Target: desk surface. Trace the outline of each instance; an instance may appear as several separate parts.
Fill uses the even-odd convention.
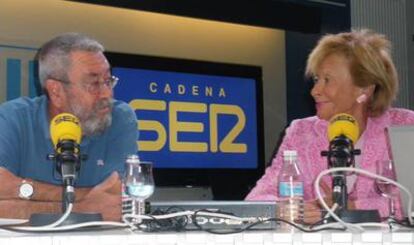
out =
[[[93,232],[82,232],[48,233],[35,234],[31,233],[17,233],[0,230],[0,244],[11,245],[17,244],[34,245],[67,245],[71,244],[87,245],[100,244],[104,245],[133,244],[153,244],[166,245],[170,244],[185,245],[189,244],[202,245],[211,245],[215,244],[226,245],[268,245],[272,244],[293,245],[314,245],[321,244],[325,245],[334,244],[340,245],[367,244],[385,244],[406,245],[414,243],[414,232],[404,232],[402,231],[391,233],[387,231],[381,232],[381,230],[372,230],[361,233],[339,232],[330,232],[326,231],[317,233],[312,233],[273,231],[251,231],[237,234],[225,235],[215,235],[202,232],[160,233],[152,233],[132,232],[128,230],[116,230]]]

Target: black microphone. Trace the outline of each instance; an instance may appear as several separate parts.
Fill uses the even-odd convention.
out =
[[[80,143],[82,135],[79,119],[73,115],[68,113],[62,113],[53,118],[50,125],[50,133],[54,148],[54,154],[49,154],[47,159],[55,161],[57,171],[62,177],[63,186],[62,197],[62,213],[66,212],[71,205],[75,202],[75,183],[79,169],[81,164],[81,160],[85,160],[87,156],[80,154]],[[64,221],[59,225],[69,225],[102,220],[102,215],[99,213],[78,213],[70,212]],[[30,224],[35,226],[46,225],[55,222],[63,216],[61,214],[49,213],[36,213],[31,215],[30,220]]]
[[[329,147],[329,151],[322,151],[321,155],[327,157],[328,165],[329,168],[349,167],[354,166],[355,160],[355,155],[358,155],[362,152],[358,149],[354,149],[354,144],[357,140],[359,136],[359,128],[355,119],[350,115],[343,113],[334,116],[330,121],[330,124],[328,128]],[[333,201],[339,205],[339,208],[335,211],[343,221],[352,223],[367,222],[380,222],[380,218],[378,210],[348,210],[347,206],[348,198],[346,178],[346,173],[342,171],[336,171],[332,176],[332,186],[333,190],[332,195]]]
[[[82,157],[80,153],[80,146],[79,146],[82,134],[79,121],[77,117],[68,113],[61,113],[53,118],[50,125],[50,133],[55,150],[54,154],[49,155],[48,158],[52,160],[56,163],[56,168],[58,172],[62,177],[62,181],[64,186],[64,191],[63,195],[64,201],[64,210],[66,203],[73,203],[75,198],[74,191],[74,187],[77,174],[80,168]]]
[[[342,167],[349,167],[354,166],[355,160],[354,156],[360,154],[360,149],[354,149],[354,144],[359,136],[359,128],[355,119],[349,114],[342,113],[334,116],[330,121],[328,128],[329,150],[321,152],[321,155],[327,157],[329,168]],[[332,174],[333,201],[339,204],[340,207],[346,209],[347,207],[347,196],[346,173],[339,171]]]

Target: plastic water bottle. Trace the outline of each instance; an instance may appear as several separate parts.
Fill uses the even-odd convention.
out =
[[[122,175],[122,214],[132,214],[134,207],[134,202],[132,201],[132,197],[128,195],[126,183],[126,173],[123,177]],[[130,154],[132,155],[128,155],[125,162],[125,171],[129,170],[128,169],[128,165],[130,164],[139,163],[140,161],[139,156],[135,154]]]
[[[304,188],[302,172],[299,168],[297,160],[297,152],[288,150],[283,152],[283,161],[284,159],[283,167],[278,177],[279,190],[278,191],[280,200],[279,205],[279,213],[278,217],[284,220],[289,221],[293,223],[299,223],[303,222],[304,206],[303,202]],[[292,226],[283,222],[281,222],[282,228],[288,228]]]

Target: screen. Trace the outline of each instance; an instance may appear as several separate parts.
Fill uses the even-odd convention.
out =
[[[247,191],[264,172],[262,93],[262,73],[260,67],[243,65],[127,54],[107,52],[106,55],[112,67],[112,73],[120,79],[114,90],[114,97],[129,104],[136,113],[139,138],[137,142],[140,159],[154,162],[154,177],[157,186],[213,186],[213,194],[229,189],[222,196],[226,198],[237,199],[243,198]]]
[[[256,80],[249,78],[210,75],[118,67],[114,66],[112,73],[120,78],[120,83],[115,89],[115,97],[120,100],[127,101],[137,113],[139,132],[139,153],[141,158],[152,160],[156,168],[226,168],[255,169],[258,165],[258,144],[256,98]]]

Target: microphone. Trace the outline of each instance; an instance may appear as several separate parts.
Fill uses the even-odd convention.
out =
[[[79,119],[75,116],[69,113],[62,113],[57,115],[51,120],[50,127],[50,133],[54,148],[55,153],[48,156],[49,160],[55,160],[57,172],[61,175],[64,187],[64,191],[63,195],[65,200],[69,203],[74,203],[74,188],[77,172],[80,168],[81,161],[83,157],[80,153],[80,149],[79,145],[81,140],[82,132],[80,125]]]
[[[344,113],[335,115],[331,119],[328,128],[329,150],[321,152],[321,155],[327,157],[328,165],[329,168],[336,167],[347,167],[354,166],[355,160],[354,156],[362,152],[358,149],[354,149],[354,143],[359,139],[359,129],[357,121],[351,115]],[[348,196],[346,178],[346,173],[342,171],[337,171],[332,176],[332,186],[333,190],[332,194],[332,198],[339,206],[338,210],[336,211],[338,215],[343,221],[352,223],[367,222],[380,222],[380,216],[378,210],[348,210],[347,206]]]
[[[333,140],[336,137],[343,135],[348,138],[352,140],[353,144],[354,143],[358,140],[359,134],[359,127],[357,121],[350,115],[345,113],[341,113],[336,115],[332,117],[330,121],[330,125],[328,127],[328,137],[329,141]]]
[[[357,121],[351,115],[344,113],[335,115],[331,119],[328,127],[329,151],[321,151],[321,155],[327,157],[329,168],[336,167],[347,167],[354,166],[354,156],[360,154],[360,149],[354,149],[354,142],[356,142],[359,136],[359,129]],[[332,196],[334,201],[343,209],[347,209],[347,198],[348,200],[347,191],[346,176],[344,172],[338,171],[333,174],[332,185],[333,191]]]
[[[49,154],[47,158],[55,162],[57,171],[62,177],[63,186],[62,197],[62,213],[66,213],[65,215],[53,213],[36,213],[32,214],[29,221],[32,226],[40,226],[49,225],[59,220],[58,226],[63,225],[71,225],[81,223],[97,221],[102,221],[102,215],[99,213],[80,213],[72,212],[72,206],[75,201],[75,181],[81,164],[81,160],[85,160],[86,156],[80,153],[80,143],[82,135],[79,119],[75,116],[69,113],[62,113],[57,115],[51,120],[50,127],[50,133],[54,149],[54,154]],[[65,217],[63,221],[61,217]]]
[[[55,116],[52,120],[50,126],[50,133],[55,150],[59,142],[63,140],[71,140],[79,144],[80,144],[82,133],[79,121],[77,117],[72,114],[68,113],[62,113]]]
[[[360,154],[360,150],[355,150],[353,146],[359,137],[359,127],[357,121],[350,115],[345,113],[341,113],[336,115],[331,118],[330,123],[328,127],[328,138],[330,142],[329,146],[329,150],[327,153],[326,151],[322,152],[322,156],[327,156],[328,158],[329,167],[347,167],[354,166],[354,156]]]

